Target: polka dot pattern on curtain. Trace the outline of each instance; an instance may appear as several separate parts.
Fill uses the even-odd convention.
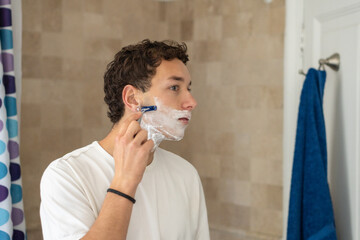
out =
[[[9,239],[18,240],[26,239],[25,226],[25,221],[23,207],[23,199],[21,179],[21,172],[19,154],[19,143],[16,92],[13,47],[13,37],[11,11],[11,0],[0,0],[0,39],[1,53],[0,58],[1,62],[0,67],[1,72],[0,91],[0,239],[5,240]]]

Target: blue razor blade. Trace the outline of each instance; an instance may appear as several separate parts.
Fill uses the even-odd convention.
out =
[[[157,110],[157,106],[155,105],[151,106],[147,106],[141,107],[141,112],[143,113],[151,111],[156,111]]]

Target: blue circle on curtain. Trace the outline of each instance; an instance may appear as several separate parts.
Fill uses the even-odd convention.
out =
[[[13,141],[10,140],[8,143],[8,147],[9,155],[11,160],[17,158],[19,155],[19,144],[17,142]]]
[[[0,97],[0,109],[2,105],[2,99]],[[1,84],[1,80],[0,82]]]
[[[10,163],[10,169],[11,181],[15,181],[19,179],[21,175],[21,169],[19,164],[15,163]]]
[[[12,199],[12,203],[14,204],[20,202],[22,199],[22,189],[20,185],[16,184],[11,184],[11,188],[10,190]]]
[[[2,50],[12,49],[13,47],[13,34],[11,30],[5,29],[1,29],[0,32],[1,42],[1,46]]]
[[[4,75],[3,78],[3,83],[5,87],[5,93],[7,94],[11,94],[16,92],[15,79],[15,77],[10,75]]]
[[[5,106],[7,111],[7,115],[8,117],[15,116],[17,113],[16,103],[16,99],[13,97],[11,97],[5,96],[4,101]]]
[[[9,138],[12,138],[18,136],[18,122],[17,120],[9,119],[6,121],[7,131],[8,129]]]
[[[2,185],[0,185],[0,202],[4,201],[8,196],[9,190],[8,192],[8,188]]]
[[[5,232],[4,231],[0,231],[0,239],[3,240],[10,240],[10,236]]]
[[[0,141],[0,154],[3,154],[4,153],[6,148],[6,144],[1,140]]]
[[[4,163],[0,162],[0,179],[4,178],[7,174],[8,172],[7,167]]]
[[[23,210],[22,210],[18,208],[14,208],[13,206],[11,213],[11,218],[14,226],[16,226],[22,223],[24,219],[24,214]]]
[[[12,25],[12,21],[11,10],[7,8],[0,8],[0,17],[1,15],[0,22],[0,27],[5,27],[10,26]]]
[[[13,233],[12,240],[25,240],[25,236],[24,232],[23,232],[19,230],[14,230]]]
[[[8,222],[10,215],[8,211],[2,208],[0,208],[0,226],[1,226]]]

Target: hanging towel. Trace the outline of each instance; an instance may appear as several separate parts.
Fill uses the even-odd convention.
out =
[[[326,77],[326,72],[313,69],[309,69],[303,87],[300,100],[296,137],[295,149],[293,163],[290,197],[287,234],[287,240],[336,240],[336,234],[333,211],[329,188],[327,180],[327,159],[326,138],[325,125],[323,111],[323,96]]]

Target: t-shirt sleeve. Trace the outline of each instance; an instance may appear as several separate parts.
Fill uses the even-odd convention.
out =
[[[75,175],[71,171],[64,166],[60,167],[52,163],[45,171],[41,180],[40,187],[41,200],[40,213],[43,235],[44,240],[77,240],[84,236],[89,230],[96,219],[95,215],[91,207],[84,191],[81,187]]]
[[[201,182],[200,178],[197,174],[197,180],[199,184],[198,189],[199,193],[199,208],[198,223],[198,227],[196,236],[196,240],[209,240],[210,238],[208,221],[206,204],[205,199],[203,188]]]

